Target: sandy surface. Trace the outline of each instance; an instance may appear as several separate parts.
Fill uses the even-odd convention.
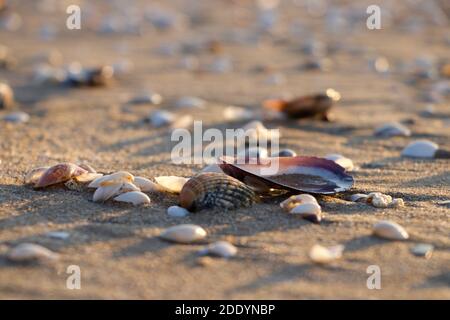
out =
[[[444,101],[434,106],[447,117],[425,118],[418,115],[425,105],[418,97],[420,87],[407,85],[405,73],[378,74],[369,67],[370,58],[384,55],[396,66],[422,55],[441,58],[450,56],[450,47],[443,42],[449,28],[430,25],[414,34],[401,29],[398,22],[379,31],[368,31],[363,20],[349,33],[327,34],[323,18],[310,19],[303,10],[287,1],[282,5],[279,28],[273,35],[263,37],[259,44],[223,43],[223,54],[232,58],[235,70],[223,74],[185,71],[177,66],[182,56],[166,57],[152,53],[162,42],[203,38],[220,39],[227,29],[251,27],[255,16],[249,1],[241,11],[227,1],[208,1],[205,10],[206,21],[189,29],[161,32],[145,29],[142,36],[118,34],[100,35],[86,27],[79,31],[66,31],[64,11],[38,15],[31,4],[16,7],[23,20],[23,27],[15,32],[0,31],[0,42],[10,47],[19,63],[15,70],[0,70],[0,78],[8,81],[15,90],[19,109],[30,114],[31,118],[27,124],[0,123],[0,298],[40,298],[237,299],[306,299],[329,298],[450,299],[449,208],[436,203],[450,198],[450,160],[413,160],[399,157],[401,150],[413,139],[429,139],[450,150],[449,103]],[[335,109],[336,122],[324,123],[311,120],[265,122],[269,128],[281,128],[281,146],[293,149],[302,155],[324,156],[329,153],[341,153],[352,159],[359,168],[354,174],[355,188],[345,195],[318,199],[327,218],[320,226],[281,212],[276,200],[231,212],[209,210],[181,218],[170,218],[166,212],[167,207],[178,203],[175,196],[151,194],[152,204],[140,208],[114,203],[92,203],[92,193],[71,191],[58,187],[37,191],[23,184],[23,176],[31,168],[65,161],[87,162],[101,172],[125,170],[141,176],[174,175],[192,176],[200,166],[177,166],[170,163],[170,129],[153,129],[142,120],[150,111],[160,108],[174,109],[170,102],[182,95],[198,96],[208,101],[207,109],[190,113],[207,127],[238,128],[246,122],[226,123],[220,112],[229,103],[256,109],[262,99],[284,93],[299,95],[320,91],[331,86],[341,92],[343,99]],[[107,88],[71,89],[30,83],[36,54],[58,48],[67,64],[75,59],[86,65],[117,62],[124,57],[135,64],[134,72],[122,76]],[[209,239],[227,239],[239,245],[238,256],[229,260],[213,259],[205,267],[197,264],[196,253],[203,245],[176,245],[163,242],[156,237],[162,229],[181,223],[194,223],[203,226],[210,234]],[[319,40],[343,46],[331,58],[333,65],[329,72],[302,71],[298,68],[306,59],[300,49],[305,37],[289,37],[288,26],[299,18]],[[20,265],[7,261],[5,254],[9,248],[23,242],[39,243],[59,253],[61,259],[50,265]],[[397,209],[380,209],[344,200],[348,193],[380,191],[405,200],[407,206]],[[384,219],[394,220],[404,226],[412,237],[407,242],[393,242],[371,237],[372,223]],[[306,254],[315,243],[326,245],[344,244],[346,249],[343,258],[332,265],[324,267],[313,265]],[[373,138],[373,129],[384,122],[409,120],[413,136],[384,139]],[[166,101],[162,106],[125,106],[125,101],[146,87],[161,93]],[[82,275],[82,290],[66,290],[66,267],[79,264]],[[366,286],[368,265],[379,265],[382,272],[382,290],[369,290]],[[432,243],[436,249],[430,260],[414,256],[409,251],[418,242]],[[270,74],[254,70],[262,65],[285,75],[287,81],[277,87],[264,82]],[[46,24],[52,24],[60,31],[53,41],[39,39],[39,29]],[[68,240],[51,239],[45,233],[63,230],[71,233]],[[187,1],[171,1],[169,8],[185,9]],[[200,63],[212,62],[213,54],[200,53]]]

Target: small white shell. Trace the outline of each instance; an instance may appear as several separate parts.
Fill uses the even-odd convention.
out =
[[[174,113],[169,112],[164,110],[162,111],[155,111],[150,114],[149,118],[148,118],[152,126],[157,127],[161,127],[166,126],[172,124],[175,120],[176,117]]]
[[[136,176],[133,183],[143,192],[155,192],[160,190],[159,186],[155,183],[147,178]]]
[[[280,203],[280,207],[285,210],[289,212],[291,210],[296,206],[300,204],[312,203],[313,204],[318,204],[316,198],[311,195],[307,194],[299,194],[301,195],[296,195],[292,196]]]
[[[153,92],[146,92],[139,94],[131,99],[129,103],[136,104],[152,104],[156,105],[160,104],[163,100],[162,96],[160,94]]]
[[[433,253],[434,247],[434,246],[430,244],[426,244],[422,243],[423,244],[418,244],[411,249],[411,251],[414,255],[423,257],[426,259],[430,259]]]
[[[223,115],[224,119],[228,121],[247,120],[253,118],[254,116],[253,112],[244,108],[235,106],[227,106],[223,111]]]
[[[237,253],[238,249],[232,244],[226,241],[218,241],[209,245],[205,248],[199,251],[200,256],[201,255],[211,255],[225,258],[229,258],[235,256]]]
[[[375,133],[374,131],[375,136],[383,137],[404,136],[409,136],[411,135],[411,131],[405,126],[399,123],[395,122],[391,123],[388,123],[376,128]]]
[[[394,198],[391,203],[390,206],[391,207],[396,208],[403,207],[405,206],[404,201],[402,198]]]
[[[123,183],[118,193],[120,194],[130,192],[137,191],[141,191],[134,183],[126,182],[124,183]]]
[[[368,198],[368,195],[364,194],[359,193],[351,195],[350,200],[350,201],[355,202],[366,202]]]
[[[134,205],[138,205],[148,203],[150,203],[150,199],[146,194],[139,191],[130,191],[132,192],[127,192],[120,195],[114,198],[115,201],[122,202],[132,203]]]
[[[27,113],[18,111],[19,112],[15,112],[5,115],[3,118],[4,121],[16,123],[25,123],[29,121],[30,117]]]
[[[207,236],[207,232],[201,227],[196,225],[188,224],[183,224],[181,225],[174,226],[165,230],[160,234],[160,238],[169,241],[180,243],[184,243],[188,244],[203,239]]]
[[[300,214],[298,215],[309,214],[320,215],[321,213],[321,207],[316,203],[304,203],[296,206],[292,209],[290,211],[291,214]]]
[[[118,184],[114,184],[105,186],[101,186],[97,188],[93,196],[93,201],[96,202],[103,202],[118,194],[123,184],[124,183],[116,183]]]
[[[426,140],[418,140],[411,143],[406,147],[404,149],[402,152],[402,156],[406,157],[421,158],[432,158],[434,157],[436,152],[439,148],[439,147],[436,143]]]
[[[320,264],[325,264],[330,263],[342,257],[343,249],[344,251],[344,247],[343,245],[339,245],[331,247],[325,247],[316,244],[310,249],[309,254],[310,259],[315,263]]]
[[[134,181],[134,177],[131,173],[124,171],[120,171],[115,173],[101,177],[98,178],[91,182],[88,186],[90,188],[99,188],[100,186],[104,186],[117,184],[127,182],[132,182]]]
[[[156,183],[164,190],[168,192],[175,193],[180,193],[184,185],[189,179],[189,178],[174,176],[158,176],[160,177],[155,177]]]
[[[37,182],[46,170],[50,168],[51,167],[37,167],[39,168],[35,168],[29,171],[25,177],[25,183],[28,184],[36,184]]]
[[[343,156],[344,155],[336,154],[329,154],[325,156],[325,160],[326,159],[333,161],[337,164],[344,168],[347,171],[351,171],[354,169],[354,165],[352,160]]]
[[[374,225],[373,230],[374,235],[375,235],[382,238],[393,240],[405,240],[409,238],[409,236],[407,232],[403,227],[396,223],[391,221],[380,221]]]
[[[7,258],[12,261],[19,262],[28,262],[40,260],[40,261],[47,260],[56,260],[59,255],[46,248],[40,245],[29,243],[22,243],[11,249],[7,254]]]
[[[190,214],[190,212],[184,208],[177,206],[172,206],[167,209],[167,214],[172,217],[184,217]]]
[[[201,109],[205,107],[206,101],[200,98],[196,97],[187,96],[179,99],[175,102],[175,106],[178,108],[192,108]]]

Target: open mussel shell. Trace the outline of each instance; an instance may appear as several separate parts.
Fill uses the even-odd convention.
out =
[[[263,193],[270,193],[274,190],[284,190],[292,192],[303,192],[315,194],[332,194],[345,191],[349,189],[353,186],[354,181],[353,177],[345,173],[345,170],[334,162],[326,159],[314,157],[297,156],[295,157],[286,157],[259,159],[248,159],[244,160],[231,157],[224,157],[220,158],[221,163],[219,164],[223,172],[241,181],[250,186],[258,192]]]

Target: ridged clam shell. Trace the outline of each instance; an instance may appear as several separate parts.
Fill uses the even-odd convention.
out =
[[[162,190],[173,193],[180,193],[183,187],[189,179],[189,178],[174,176],[158,176],[160,177],[155,177],[155,180],[159,187],[160,186]]]
[[[374,225],[373,230],[374,235],[378,236],[379,237],[391,240],[405,240],[409,238],[409,236],[407,232],[403,227],[396,223],[391,221],[380,221]]]
[[[439,147],[436,143],[426,140],[418,140],[411,143],[406,147],[404,149],[402,152],[402,156],[406,157],[421,158],[433,158],[439,148]]]
[[[184,185],[179,197],[181,206],[191,211],[200,210],[206,208],[211,208],[218,207],[226,209],[236,209],[240,207],[248,207],[257,201],[256,195],[252,189],[238,180],[224,174],[218,173],[200,173],[192,178]]]
[[[174,226],[165,230],[160,234],[160,238],[169,241],[179,243],[186,243],[184,244],[192,243],[196,241],[204,239],[207,235],[206,230],[199,226],[191,224],[184,224],[180,225]]]
[[[134,205],[138,205],[148,203],[150,203],[150,199],[145,193],[138,191],[133,191],[129,192],[123,193],[118,196],[114,198],[115,201],[131,203]]]
[[[226,241],[218,241],[209,245],[205,248],[199,251],[200,256],[201,255],[210,255],[219,257],[228,258],[232,257],[236,255],[238,250],[234,245]]]
[[[23,243],[16,246],[10,250],[7,254],[7,258],[12,261],[17,262],[30,262],[34,261],[55,260],[58,258],[58,254],[57,254],[46,248],[40,245],[29,243]]]
[[[87,173],[87,171],[80,167],[72,163],[61,163],[47,169],[41,176],[35,185],[35,188],[40,188],[68,181],[69,180],[74,177]]]
[[[335,246],[331,247],[324,247],[320,245],[314,245],[310,250],[309,255],[310,259],[315,263],[320,264],[325,264],[330,263],[342,257],[343,249],[344,251],[344,246],[340,245]]]

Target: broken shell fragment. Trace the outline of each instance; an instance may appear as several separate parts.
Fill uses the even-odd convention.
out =
[[[430,244],[426,244],[422,243],[423,244],[418,244],[414,246],[411,250],[412,253],[416,256],[424,257],[426,259],[430,259],[432,256],[434,248],[434,246]]]
[[[29,243],[22,243],[11,249],[7,254],[7,258],[12,261],[17,262],[26,262],[41,261],[56,260],[59,255],[46,248],[40,245]]]
[[[130,104],[150,104],[157,105],[162,103],[163,99],[161,95],[157,93],[151,92],[147,92],[136,96],[129,101]]]
[[[319,245],[316,244],[310,249],[309,254],[310,259],[315,263],[320,264],[327,264],[341,258],[343,253],[344,247],[343,245],[339,245],[330,247],[326,247]]]
[[[184,208],[177,206],[172,206],[168,208],[167,212],[169,216],[174,217],[184,217],[190,214],[190,212]]]
[[[205,248],[199,251],[200,256],[201,255],[208,255],[220,257],[225,258],[230,258],[236,255],[238,250],[234,245],[226,241],[218,241],[209,245]]]
[[[36,183],[34,187],[39,188],[45,187],[56,184],[65,182],[69,180],[74,177],[87,173],[87,171],[80,167],[72,163],[61,163],[49,168],[44,172]]]
[[[354,165],[352,160],[343,156],[344,155],[336,154],[329,154],[324,157],[324,158],[335,162],[337,164],[344,168],[347,171],[351,171],[354,169]]]
[[[180,193],[183,187],[189,179],[189,178],[174,176],[160,176],[154,178],[158,186],[164,191],[172,193]]]
[[[180,205],[190,211],[201,210],[205,208],[213,208],[217,207],[227,209],[236,209],[242,207],[248,207],[257,201],[256,195],[251,188],[238,180],[221,173],[200,173],[189,180],[183,187],[180,194]]]
[[[13,107],[14,103],[14,96],[12,88],[7,84],[5,83],[1,83],[0,81],[0,109],[9,109]]]
[[[338,92],[333,89],[327,89],[325,93],[321,93],[317,94],[300,97],[295,99],[286,101],[287,100],[273,99],[264,101],[263,105],[265,108],[284,113],[288,116],[295,119],[304,118],[317,118],[326,121],[330,120],[328,115],[334,103],[340,100],[341,96]]]
[[[407,137],[411,135],[411,131],[405,126],[399,123],[395,122],[391,123],[388,123],[381,126],[375,129],[375,133],[374,131],[375,136],[387,138],[390,137],[399,136],[403,136]]]
[[[138,191],[132,191],[130,192],[125,192],[114,198],[115,201],[122,202],[132,203],[134,206],[143,204],[150,203],[150,199],[145,193]]]
[[[344,172],[344,168],[329,160],[315,157],[306,157],[299,156],[295,157],[266,158],[256,162],[256,159],[248,159],[253,161],[245,161],[230,157],[221,157],[219,166],[227,174],[262,192],[270,193],[272,189],[285,190],[295,192],[305,192],[315,194],[332,194],[345,191],[351,188],[353,184],[353,178]]]
[[[207,232],[201,227],[196,225],[190,224],[184,224],[180,225],[174,226],[167,229],[162,232],[159,237],[164,240],[179,243],[189,244],[203,239],[207,236]]]
[[[436,153],[439,148],[439,147],[436,143],[426,140],[418,140],[409,144],[402,152],[402,156],[406,157],[421,158],[434,158]]]
[[[80,65],[78,68],[69,70],[66,81],[69,84],[73,86],[104,86],[110,83],[113,78],[114,74],[114,67],[107,65],[98,67],[90,68],[83,69]]]
[[[407,232],[403,227],[396,223],[391,221],[381,221],[377,223],[376,223],[373,228],[373,234],[381,238],[392,240],[405,240],[409,238],[409,236]]]

